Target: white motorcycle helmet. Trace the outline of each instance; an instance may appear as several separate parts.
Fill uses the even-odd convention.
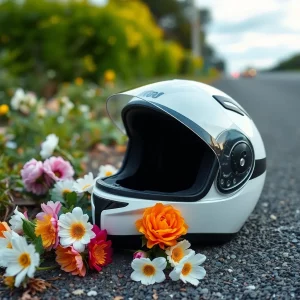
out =
[[[180,211],[189,227],[187,237],[191,242],[206,243],[221,243],[230,240],[241,228],[254,208],[260,196],[266,176],[266,155],[262,139],[253,121],[246,111],[234,100],[222,91],[202,83],[185,80],[170,80],[147,85],[111,96],[107,100],[107,110],[112,120],[128,135],[129,141],[124,161],[118,173],[112,176],[97,180],[92,195],[93,222],[106,230],[116,246],[127,244],[140,246],[139,232],[135,228],[135,221],[141,218],[145,208],[154,206],[158,202],[172,205]]]

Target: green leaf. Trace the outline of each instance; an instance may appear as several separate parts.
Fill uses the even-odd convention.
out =
[[[37,253],[42,254],[44,251],[42,240],[41,236],[38,236],[33,242],[33,243],[35,247],[36,252],[39,252]]]
[[[71,208],[62,207],[62,213],[65,214],[72,211],[74,207],[74,206],[69,207]]]
[[[152,248],[154,248],[155,257],[162,257],[167,258],[167,256],[164,250],[163,250],[158,246],[160,245],[156,245]]]
[[[22,225],[24,233],[32,242],[36,239],[35,230],[35,225],[31,222],[25,219],[23,219],[23,227]]]
[[[145,236],[143,236],[141,237],[142,241],[142,249],[147,243],[147,238],[146,240]]]
[[[70,207],[75,206],[77,202],[77,193],[75,192],[70,192],[72,193],[68,193],[66,196],[66,202],[69,208]]]

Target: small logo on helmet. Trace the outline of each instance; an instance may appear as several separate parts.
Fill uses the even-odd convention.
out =
[[[153,91],[149,90],[151,91],[145,91],[138,95],[139,96],[149,97],[153,98],[157,98],[163,95],[164,94],[163,92],[159,92]]]

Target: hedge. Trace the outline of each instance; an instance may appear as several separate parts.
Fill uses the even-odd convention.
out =
[[[185,73],[194,68],[183,66],[187,60],[191,61],[190,56],[178,43],[163,40],[163,32],[155,22],[147,6],[139,1],[127,1],[115,0],[111,1],[105,6],[97,6],[85,1],[67,1],[27,0],[21,1],[5,0],[0,3],[0,68],[8,71],[11,75],[24,79],[23,86],[28,88],[34,85],[37,77],[42,82],[54,77],[57,82],[70,81],[77,77],[81,77],[97,82],[102,78],[106,69],[113,69],[118,78],[126,80],[134,78],[146,78],[158,75],[179,74],[183,69]]]

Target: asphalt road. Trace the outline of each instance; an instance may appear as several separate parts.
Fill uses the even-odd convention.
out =
[[[252,117],[261,133],[264,141],[267,153],[268,174],[262,195],[253,213],[239,234],[231,242],[221,246],[213,247],[201,247],[196,250],[206,255],[207,259],[203,265],[207,271],[207,275],[197,288],[178,282],[166,281],[162,284],[156,284],[152,286],[144,286],[130,280],[131,269],[130,265],[131,257],[130,253],[115,253],[113,264],[105,268],[101,274],[92,273],[84,278],[74,277],[58,270],[54,270],[41,275],[48,278],[58,276],[62,279],[53,283],[59,290],[50,290],[43,295],[42,299],[85,298],[90,290],[97,291],[97,295],[89,299],[113,299],[117,296],[122,296],[126,299],[269,299],[300,299],[300,164],[300,128],[299,124],[300,104],[300,74],[265,74],[253,79],[235,79],[225,78],[213,84],[230,95],[243,105]],[[83,289],[83,295],[74,295],[73,291]]]

